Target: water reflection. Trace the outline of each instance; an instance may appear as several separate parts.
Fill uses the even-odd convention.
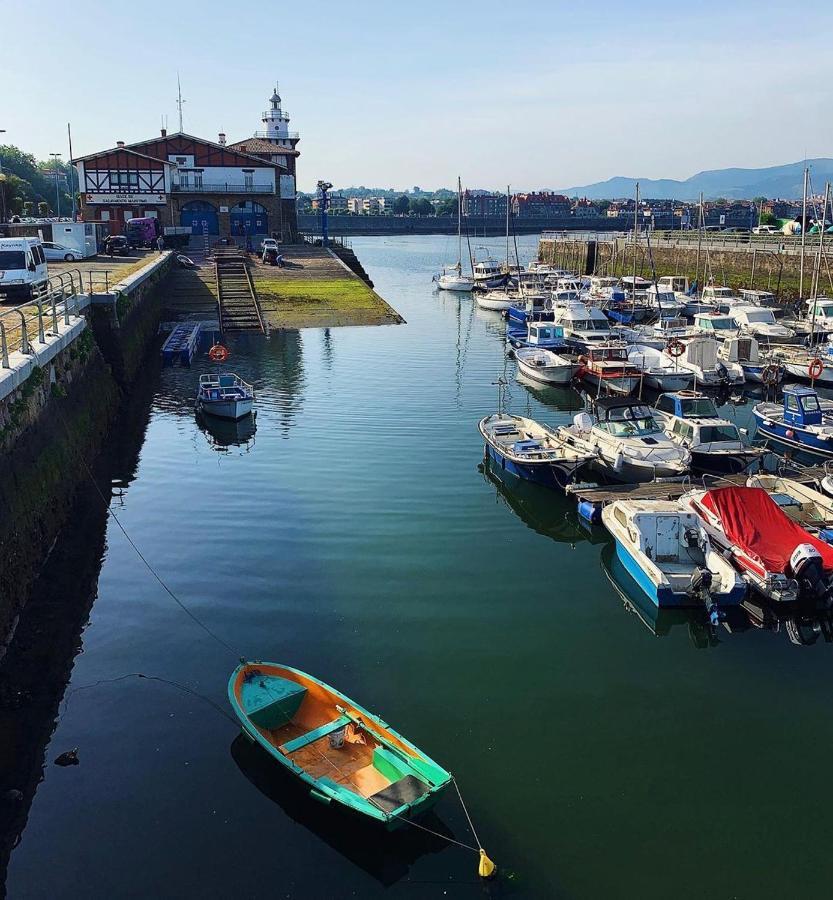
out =
[[[817,643],[833,643],[833,615],[810,614],[790,609],[781,610],[776,606],[767,602],[757,595],[751,595],[741,604],[752,627],[774,634],[784,633],[788,641],[795,646],[811,646]]]
[[[256,419],[256,412],[236,421],[228,420],[206,415],[198,410],[195,414],[198,427],[204,434],[209,445],[217,452],[229,452],[231,447],[242,447],[241,452],[249,452],[255,447]]]
[[[495,492],[496,500],[503,503],[524,522],[527,527],[560,543],[565,543],[575,546],[578,542],[603,543],[606,539],[601,530],[584,526],[576,513],[575,501],[559,493],[523,480],[496,467],[487,458],[478,467],[486,482]]]
[[[263,749],[240,734],[231,744],[230,752],[241,773],[267,798],[281,808],[286,815],[388,888],[407,876],[412,865],[423,856],[451,849],[447,841],[416,828],[410,828],[390,833],[381,830],[377,824],[364,821],[357,816],[339,808],[337,804],[325,807],[311,800],[308,788],[274,762]],[[423,823],[443,836],[454,837],[441,820],[432,812]]]
[[[92,471],[98,491],[86,477],[80,484],[66,524],[59,536],[24,609],[0,666],[0,896],[4,896],[4,887],[11,852],[20,841],[38,787],[43,779],[47,750],[58,720],[59,709],[72,673],[75,659],[82,649],[82,635],[98,592],[98,580],[106,550],[107,501],[120,495],[135,479],[160,363],[158,359],[147,366],[144,377],[135,384]]]

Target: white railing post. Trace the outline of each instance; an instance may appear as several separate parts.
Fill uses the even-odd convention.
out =
[[[6,332],[5,327],[2,321],[0,321],[0,358],[2,361],[2,366],[5,368],[10,368]]]

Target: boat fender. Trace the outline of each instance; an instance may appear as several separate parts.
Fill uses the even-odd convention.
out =
[[[591,524],[597,523],[600,519],[600,513],[598,508],[590,501],[586,500],[581,500],[578,505],[577,511],[580,517]]]
[[[787,429],[785,433],[786,437],[789,438],[793,438],[795,433],[793,429]]]
[[[620,444],[617,451],[613,466],[614,471],[620,472],[623,466],[624,462],[624,453],[622,445]]]
[[[310,789],[310,795],[312,798],[325,805],[329,805],[331,802],[331,798],[327,795],[324,794],[313,788],[314,789]]]

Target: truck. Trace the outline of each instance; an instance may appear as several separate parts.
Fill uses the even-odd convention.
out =
[[[155,248],[158,237],[162,235],[167,249],[177,249],[187,247],[192,233],[190,227],[162,226],[157,217],[143,217],[126,220],[125,235],[132,246]]]

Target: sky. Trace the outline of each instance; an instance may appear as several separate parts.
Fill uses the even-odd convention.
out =
[[[322,178],[342,187],[362,185],[398,189],[452,187],[459,173],[468,187],[521,190],[572,187],[620,175],[645,178],[686,178],[703,169],[768,166],[833,154],[833,120],[828,77],[833,3],[733,2],[608,2],[503,0],[395,2],[237,3],[203,0],[199,3],[0,0],[0,20],[5,36],[0,62],[0,137],[42,158],[59,151],[68,157],[66,126],[71,123],[75,156],[154,136],[166,117],[169,133],[178,129],[177,72],[182,82],[184,132],[215,140],[222,129],[233,142],[263,127],[259,119],[276,80],[293,130],[301,132],[298,187],[306,191]]]

